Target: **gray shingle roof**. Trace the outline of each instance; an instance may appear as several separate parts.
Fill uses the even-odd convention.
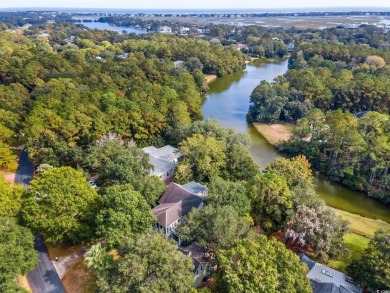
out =
[[[313,268],[316,263],[316,262],[313,261],[303,253],[299,253],[300,261],[306,263],[309,269],[309,271]]]
[[[210,262],[210,260],[204,257],[206,252],[207,252],[207,249],[196,242],[192,242],[189,246],[183,247],[183,246],[178,249],[184,254],[189,255],[190,255],[192,259],[194,266],[194,272],[196,271],[200,263],[206,263]]]
[[[155,175],[159,176],[168,172],[176,167],[177,165],[176,163],[168,161],[158,158],[151,156],[150,157],[150,162],[153,166],[153,169],[152,174]]]
[[[314,293],[362,293],[362,288],[353,282],[347,281],[346,275],[338,271],[319,263],[317,263],[311,260],[304,254],[299,254],[301,261],[307,264],[309,269],[309,273],[307,275],[311,281],[312,288]]]
[[[193,181],[181,186],[183,188],[188,191],[192,193],[192,194],[201,195],[205,194],[206,190],[207,190],[206,186],[204,186],[196,182]]]
[[[178,159],[183,156],[178,150],[179,149],[169,145],[167,145],[159,149],[153,146],[149,146],[144,148],[142,150],[150,156],[150,161],[154,168],[152,174],[159,176],[168,172],[175,168],[177,164]]]

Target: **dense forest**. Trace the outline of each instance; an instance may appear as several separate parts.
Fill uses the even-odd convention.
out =
[[[180,125],[186,125],[202,117],[201,106],[203,101],[200,93],[205,89],[203,73],[213,73],[222,75],[241,70],[243,66],[243,58],[240,52],[229,47],[211,46],[206,42],[182,37],[172,37],[157,35],[111,43],[105,39],[105,33],[89,31],[79,33],[74,43],[62,44],[58,40],[58,33],[49,39],[42,37],[34,39],[6,32],[1,32],[1,59],[0,63],[1,101],[0,111],[2,112],[0,123],[2,149],[10,145],[27,143],[30,153],[36,163],[48,163],[54,166],[67,165],[78,166],[76,158],[83,148],[110,131],[135,140],[141,144],[148,144],[154,141],[159,145],[159,140],[167,131]],[[181,66],[174,66],[175,59],[183,61]],[[8,162],[2,162],[3,167]]]

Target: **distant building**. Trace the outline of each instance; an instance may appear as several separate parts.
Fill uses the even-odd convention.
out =
[[[247,50],[248,48],[248,46],[244,44],[238,43],[240,44],[235,44],[234,46],[237,50],[241,51],[243,50]]]
[[[344,274],[338,271],[328,267],[322,264],[314,262],[308,257],[304,253],[299,254],[300,261],[304,263],[308,266],[309,270],[307,276],[310,280],[310,284],[313,290],[313,293],[362,293],[363,291],[361,287],[355,282]]]
[[[285,46],[287,46],[287,50],[288,52],[292,52],[295,48],[295,45],[292,43],[290,43]]]
[[[180,60],[175,61],[172,63],[174,63],[174,67],[177,68],[183,65],[184,61]]]
[[[167,189],[160,199],[159,201],[159,205],[152,209],[153,214],[156,216],[157,220],[154,226],[157,229],[162,231],[166,237],[176,239],[180,246],[180,239],[175,233],[175,229],[183,217],[187,215],[193,208],[199,209],[204,206],[204,201],[207,195],[207,187],[195,182],[190,182],[184,185],[180,185],[175,183],[170,183]]]
[[[150,161],[153,166],[153,170],[151,171],[151,175],[158,176],[161,180],[166,181],[172,179],[174,174],[174,169],[176,168],[178,161],[183,155],[178,149],[169,145],[167,145],[159,149],[153,146],[143,148],[143,151],[150,155]]]
[[[129,54],[130,53],[125,53],[121,54],[116,56],[116,57],[121,59],[125,59],[128,58]]]
[[[200,285],[207,280],[210,275],[211,264],[210,260],[207,256],[207,249],[196,242],[194,242],[188,246],[184,247],[180,247],[179,249],[182,253],[191,257],[194,265],[194,285],[197,289]]]
[[[180,28],[180,34],[185,35],[187,35],[189,33],[190,29],[189,27],[184,27]]]
[[[172,33],[172,28],[167,26],[161,26],[158,31],[161,33]]]

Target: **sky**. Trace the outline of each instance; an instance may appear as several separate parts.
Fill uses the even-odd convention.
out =
[[[274,1],[270,0],[194,0],[143,0],[139,1],[135,0],[64,0],[60,1],[56,0],[0,0],[0,8],[36,7],[80,8],[107,8],[150,9],[173,9],[221,9],[238,8],[243,9],[247,8],[266,9],[291,8],[340,7],[383,7],[390,8],[390,0],[299,0],[278,0]]]

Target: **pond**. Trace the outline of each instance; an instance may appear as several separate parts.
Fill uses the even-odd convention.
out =
[[[209,85],[209,90],[207,93],[207,99],[203,106],[203,110],[205,118],[217,119],[223,126],[235,128],[237,131],[246,133],[250,136],[252,143],[250,151],[252,157],[257,164],[262,168],[280,156],[275,150],[257,131],[252,125],[247,124],[245,117],[249,106],[249,97],[253,89],[263,80],[271,82],[276,76],[283,74],[287,71],[288,65],[287,59],[267,59],[265,60],[258,60],[248,65],[243,72],[237,72],[218,79]],[[329,181],[323,174],[316,174],[315,183],[317,192],[320,196],[330,206],[367,217],[383,220],[390,223],[390,208],[376,200],[368,197],[364,193],[353,191],[337,183]]]

